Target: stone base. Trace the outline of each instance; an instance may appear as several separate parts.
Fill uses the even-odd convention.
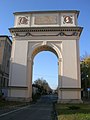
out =
[[[84,102],[80,99],[62,99],[61,101],[59,98],[57,102],[60,103],[82,103]]]
[[[31,102],[32,100],[32,98],[28,98],[16,97],[8,97],[5,99],[9,101],[13,101],[26,102]]]

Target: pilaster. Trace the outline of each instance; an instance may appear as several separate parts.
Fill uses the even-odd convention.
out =
[[[33,67],[33,63],[32,58],[28,57],[27,64],[27,75],[28,87],[28,99],[29,97],[31,102],[32,100],[32,77]]]

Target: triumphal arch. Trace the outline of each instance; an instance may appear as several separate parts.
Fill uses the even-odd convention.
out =
[[[15,17],[15,23],[13,28],[9,28],[12,35],[13,40],[11,57],[10,62],[10,73],[9,82],[8,95],[8,99],[13,100],[21,100],[28,101],[32,100],[32,80],[33,64],[33,60],[36,54],[42,51],[50,51],[54,53],[57,56],[58,60],[58,102],[81,102],[81,89],[80,72],[80,68],[79,47],[79,39],[83,28],[78,26],[78,20],[77,20],[79,13],[79,11],[71,10],[67,11],[42,11],[22,12],[18,12],[14,13]]]

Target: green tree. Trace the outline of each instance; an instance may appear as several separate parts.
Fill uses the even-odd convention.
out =
[[[34,84],[40,86],[42,90],[42,93],[45,94],[50,92],[51,90],[51,89],[47,81],[42,78],[38,78],[38,79],[34,81]]]
[[[85,92],[85,96],[87,96],[87,88],[90,88],[90,56],[86,56],[85,58],[85,55],[81,62],[80,66],[81,70],[81,85],[83,89]]]

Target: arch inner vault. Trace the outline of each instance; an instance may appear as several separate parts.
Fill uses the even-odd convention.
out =
[[[80,72],[79,51],[79,41],[80,35],[82,31],[82,27],[78,27],[77,23],[77,19],[79,14],[79,11],[36,11],[32,12],[18,12],[14,13],[15,17],[15,23],[14,28],[10,28],[10,31],[12,35],[13,41],[11,57],[10,62],[10,73],[9,82],[8,95],[8,99],[12,100],[23,101],[21,100],[27,101],[31,101],[32,99],[32,78],[33,60],[35,55],[41,51],[50,51],[54,53],[57,56],[58,60],[58,102],[67,102],[65,103],[72,102],[82,102],[81,99],[81,89]]]

